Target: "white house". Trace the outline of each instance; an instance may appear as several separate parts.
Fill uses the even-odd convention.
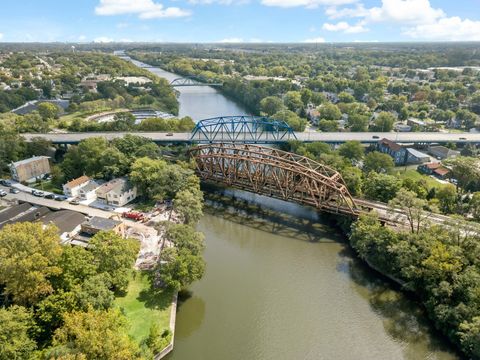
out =
[[[93,180],[90,180],[84,185],[79,189],[78,194],[81,200],[94,200],[97,198],[96,191],[100,186],[98,183]]]
[[[90,181],[90,177],[84,175],[71,181],[63,185],[63,191],[66,197],[77,197],[79,194],[79,190]]]
[[[96,193],[97,199],[107,204],[117,206],[122,206],[135,199],[137,195],[137,191],[136,187],[131,184],[126,178],[117,178],[119,179],[114,179],[102,185],[96,189]]]

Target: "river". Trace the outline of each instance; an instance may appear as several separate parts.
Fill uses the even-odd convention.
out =
[[[451,350],[451,346],[434,330],[420,307],[356,258],[347,245],[343,236],[308,208],[258,196],[242,194],[251,200],[277,210],[267,216],[253,211],[242,212],[235,208],[222,206],[210,207],[197,228],[205,234],[206,242],[205,259],[207,263],[205,277],[191,286],[189,297],[180,302],[178,307],[174,351],[168,356],[168,360],[209,360],[358,359],[408,359],[412,360],[429,359],[449,360],[458,358]],[[246,113],[243,109],[213,88],[205,87],[179,87],[180,116],[189,115],[195,120],[223,115],[236,115]],[[171,80],[179,76],[159,69],[150,69],[153,73]]]

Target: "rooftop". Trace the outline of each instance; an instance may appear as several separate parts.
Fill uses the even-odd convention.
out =
[[[81,191],[85,192],[89,192],[94,190],[98,188],[100,185],[96,182],[94,180],[90,180],[88,183],[81,188]]]
[[[34,161],[36,161],[44,159],[48,159],[51,157],[45,156],[33,156],[33,157],[26,159],[21,160],[16,162],[13,162],[12,165],[16,167],[22,165],[24,165],[30,163]]]
[[[407,148],[408,152],[414,156],[418,158],[423,158],[428,157],[430,156],[426,154],[413,148]]]
[[[117,178],[119,179],[114,179],[100,186],[97,190],[97,195],[101,197],[104,196],[111,191],[115,191],[119,193],[122,192],[126,191],[131,188],[131,186],[127,179],[123,178]]]
[[[46,224],[53,223],[59,230],[60,234],[72,232],[75,228],[84,222],[86,218],[85,215],[75,211],[69,210],[62,210],[49,213],[39,220]]]
[[[112,229],[122,223],[121,221],[105,218],[94,216],[84,224],[89,227],[95,229],[107,231]]]
[[[80,185],[89,181],[90,181],[90,178],[88,176],[84,175],[80,177],[73,180],[63,185],[66,187],[72,188]]]
[[[390,148],[390,149],[394,151],[398,151],[402,149],[402,146],[388,139],[384,138],[380,140],[379,143],[385,145]]]

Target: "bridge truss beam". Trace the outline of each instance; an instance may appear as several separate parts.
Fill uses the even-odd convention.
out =
[[[220,117],[202,120],[198,122],[192,132],[190,141],[200,143],[230,142],[255,143],[271,143],[290,140],[297,139],[293,129],[285,122],[264,117],[248,116],[244,115],[242,116],[230,116]]]
[[[221,83],[207,83],[209,82],[203,80],[196,77],[191,76],[189,77],[183,77],[174,79],[170,82],[170,86],[174,87],[193,86],[223,86],[223,84]]]
[[[217,182],[232,187],[284,200],[311,206],[323,211],[358,216],[359,210],[348,190],[341,175],[331,168],[304,157],[275,149],[253,145],[237,145],[229,143],[216,144],[201,145],[191,149],[190,153],[196,161],[196,171],[202,180]]]

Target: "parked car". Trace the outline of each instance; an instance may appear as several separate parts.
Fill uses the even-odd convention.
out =
[[[18,194],[20,191],[18,189],[14,188],[10,188],[9,192],[13,194]]]
[[[375,135],[373,135],[372,138],[375,139],[379,139],[379,136]]]
[[[45,195],[45,198],[48,199],[55,199],[55,194],[49,194]]]
[[[67,197],[63,195],[55,195],[54,200],[59,201],[63,201],[67,199]]]
[[[79,205],[80,203],[78,200],[74,199],[70,201],[69,204],[74,205]]]
[[[7,195],[7,194],[4,190],[0,190],[0,197],[3,197]]]
[[[43,192],[36,190],[32,190],[32,195],[39,197],[44,197],[45,194]]]
[[[11,182],[8,180],[4,179],[0,179],[0,184],[4,186],[11,186]]]
[[[173,136],[173,133],[167,133],[166,136]]]

